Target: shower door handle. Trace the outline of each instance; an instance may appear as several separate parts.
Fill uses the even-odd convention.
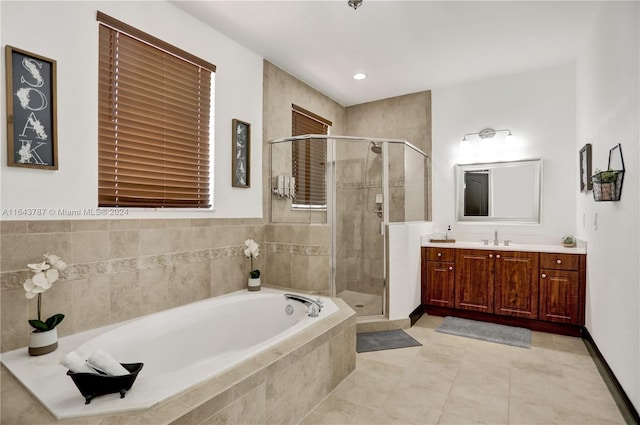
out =
[[[382,221],[380,221],[380,235],[384,236],[384,222]]]

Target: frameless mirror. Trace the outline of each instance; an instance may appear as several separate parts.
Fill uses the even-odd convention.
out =
[[[456,183],[456,212],[457,220],[463,222],[499,222],[522,223],[540,223],[542,172],[542,159],[472,164],[459,164],[455,165]]]

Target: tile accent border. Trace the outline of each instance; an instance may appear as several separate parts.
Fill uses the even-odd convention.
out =
[[[244,257],[244,245],[225,247],[147,256],[115,259],[98,262],[75,264],[70,264],[67,269],[61,272],[58,282],[62,282],[99,276],[147,270],[169,266],[195,263],[217,259],[236,257]],[[32,274],[29,269],[0,273],[0,290],[20,288],[26,279],[30,278]],[[260,243],[261,250],[265,250],[265,243]]]
[[[381,188],[381,184],[375,182],[372,184],[363,181],[361,182],[345,182],[340,181],[336,182],[336,189],[364,189]],[[404,187],[404,179],[400,179],[398,180],[389,180],[389,187]]]
[[[265,243],[267,252],[274,253],[278,253],[308,256],[326,256],[330,255],[330,246],[326,245],[305,245],[282,243],[268,242]]]

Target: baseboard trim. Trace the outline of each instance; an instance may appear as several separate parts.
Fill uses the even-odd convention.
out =
[[[424,306],[421,304],[413,310],[409,315],[410,322],[412,327],[425,313]]]
[[[582,337],[589,352],[595,363],[598,370],[614,399],[624,419],[627,424],[640,424],[640,417],[637,410],[625,392],[617,378],[600,351],[587,328],[583,326],[582,333]]]

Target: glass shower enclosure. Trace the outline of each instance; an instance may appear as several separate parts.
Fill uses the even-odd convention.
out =
[[[359,317],[383,317],[388,307],[388,246],[387,237],[389,224],[424,220],[429,216],[428,201],[429,178],[428,154],[404,140],[346,136],[306,135],[270,141],[270,190],[269,215],[271,224],[292,224],[313,226],[315,235],[324,235],[330,242],[327,281],[314,284],[316,291],[341,298],[354,309]],[[302,146],[310,143],[325,143],[326,149],[326,158],[302,158]],[[298,192],[310,193],[316,191],[312,198],[325,200],[310,206],[298,198]],[[295,271],[290,278],[295,288]],[[309,246],[314,247],[314,241],[309,241]]]

